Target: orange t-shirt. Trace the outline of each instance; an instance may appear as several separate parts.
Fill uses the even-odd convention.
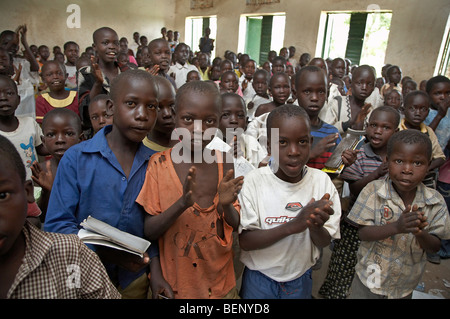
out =
[[[235,287],[236,283],[234,272],[232,244],[232,228],[223,218],[224,235],[223,239],[218,236],[216,227],[218,219],[222,219],[217,210],[219,197],[217,192],[213,204],[207,208],[202,208],[196,203],[181,214],[174,223],[159,239],[160,261],[164,277],[172,287],[176,298],[183,299],[197,299],[222,298]],[[165,211],[183,195],[183,186],[174,168],[171,156],[172,148],[155,154],[150,159],[142,189],[136,200],[150,215],[157,215]],[[220,153],[216,152],[218,159],[219,184],[223,176],[223,164],[220,157]],[[240,212],[240,204],[236,201],[233,206]]]

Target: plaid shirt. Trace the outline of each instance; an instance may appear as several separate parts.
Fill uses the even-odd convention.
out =
[[[111,283],[104,267],[97,255],[92,251],[74,235],[70,235],[44,232],[27,222],[23,228],[26,244],[25,255],[14,281],[7,294],[7,299],[120,299],[121,295]]]
[[[364,284],[370,283],[377,287],[369,287],[373,293],[391,298],[402,298],[411,293],[417,285],[424,271],[427,256],[412,233],[400,233],[383,240],[375,241],[362,241],[358,251],[358,262],[355,268],[356,273]],[[375,225],[379,226],[396,221],[402,213],[405,208],[403,201],[393,187],[390,178],[382,180],[377,180],[370,183],[363,189],[348,216],[349,220],[359,225],[371,226]],[[413,204],[417,204],[420,210],[424,212],[429,224],[424,230],[442,239],[450,239],[450,217],[444,199],[436,190],[426,187],[421,183],[417,188],[416,194]]]

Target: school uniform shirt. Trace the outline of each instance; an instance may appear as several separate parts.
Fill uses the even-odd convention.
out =
[[[233,263],[232,236],[233,229],[223,218],[217,209],[219,202],[219,196],[217,192],[210,207],[201,207],[197,202],[185,210],[159,239],[160,261],[163,275],[172,288],[176,299],[213,299],[222,298],[232,290],[236,285]],[[183,194],[183,183],[179,178],[172,162],[171,154],[172,148],[163,152],[156,153],[150,160],[144,184],[136,201],[143,206],[146,212],[152,215],[159,215],[173,205]],[[218,185],[223,177],[223,165],[220,152],[216,152],[218,168]],[[223,224],[223,237],[219,236],[217,228],[220,219]],[[232,204],[239,213],[240,208],[237,200]]]
[[[26,221],[22,232],[25,238],[25,252],[22,263],[10,288],[7,293],[6,299],[121,299],[121,295],[111,282],[102,263],[96,254],[92,251],[75,235],[67,235],[45,232]]]
[[[362,241],[357,254],[358,260],[355,268],[356,274],[363,283],[372,282],[374,287],[369,287],[373,293],[391,298],[401,298],[411,294],[416,287],[424,271],[427,261],[425,252],[420,246],[414,235],[410,233],[403,233],[391,236],[383,240],[375,241]],[[390,179],[386,178],[382,180],[377,180],[370,183],[362,190],[347,218],[355,224],[364,226],[383,225],[397,221],[405,208],[403,201],[395,190]],[[427,218],[428,225],[423,230],[442,239],[450,239],[450,220],[448,210],[441,194],[421,183],[417,187],[416,194],[412,206],[416,204]],[[367,271],[369,266],[373,271]],[[380,285],[375,285],[374,278],[376,282]]]
[[[245,97],[248,98],[245,100],[247,108],[247,113],[248,121],[250,122],[254,119],[254,115],[258,107],[262,104],[270,103],[273,99],[263,97],[259,95],[256,94],[256,91],[253,95],[254,96],[247,97],[249,96]],[[249,109],[249,103],[253,103],[253,107]]]
[[[77,234],[80,228],[80,223],[90,215],[114,227],[144,239],[144,220],[145,212],[135,201],[144,182],[147,165],[150,157],[155,152],[141,144],[135,155],[131,171],[127,178],[116,157],[108,145],[106,135],[111,132],[112,126],[108,125],[95,134],[93,138],[73,146],[66,151],[58,166],[50,197],[44,225],[44,230],[51,232],[70,234]],[[116,278],[123,290],[134,280],[144,273],[145,269],[135,273],[126,270],[114,265],[105,265],[111,277]],[[155,245],[150,245],[149,256],[153,256]]]
[[[177,88],[179,88],[184,84],[186,83],[187,78],[187,74],[191,71],[195,71],[199,72],[196,66],[192,65],[187,62],[183,65],[182,65],[178,62],[174,63],[176,64],[170,66],[168,73],[170,75],[173,73],[175,76],[175,83]]]
[[[309,203],[311,199],[320,200],[326,192],[330,194],[333,205],[334,213],[323,226],[333,239],[340,238],[339,224],[341,213],[341,209],[339,195],[329,176],[325,172],[305,166],[302,179],[296,183],[289,183],[278,178],[273,172],[271,167],[267,166],[253,171],[246,175],[244,184],[239,195],[239,201],[241,205],[241,220],[239,228],[239,233],[245,230],[258,230],[271,229],[288,222],[297,216],[301,209]],[[241,262],[250,269],[259,271],[273,280],[280,282],[286,282],[298,278],[314,265],[320,256],[320,249],[312,243],[309,228],[304,231],[284,238],[268,247],[260,249],[247,251],[241,250]]]
[[[69,91],[69,96],[64,99],[55,99],[50,96],[48,92],[36,97],[36,121],[41,124],[46,113],[56,108],[67,108],[73,111],[79,116],[78,101],[78,95],[76,91]]]
[[[16,148],[24,164],[26,171],[26,179],[31,180],[32,173],[31,170],[32,163],[37,160],[38,160],[38,156],[36,152],[36,147],[42,144],[41,136],[43,135],[41,128],[34,118],[26,116],[15,116],[18,120],[19,124],[15,131],[9,132],[0,131],[0,135],[7,137],[13,144]]]

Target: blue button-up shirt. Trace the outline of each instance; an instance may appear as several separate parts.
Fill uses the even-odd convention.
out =
[[[91,139],[71,147],[65,153],[59,164],[52,189],[43,230],[53,232],[71,234],[77,234],[80,228],[80,223],[90,215],[121,230],[143,238],[144,234],[144,222],[145,212],[141,206],[135,202],[144,182],[148,161],[154,151],[146,147],[142,143],[136,153],[130,174],[127,179],[122,168],[107,142],[106,135],[112,130],[112,126],[106,126]],[[134,273],[112,265],[105,265],[111,278],[118,281],[121,287],[125,288],[130,283],[144,273],[145,269],[138,273]],[[150,246],[149,256],[153,257],[157,252],[157,246],[156,242]]]

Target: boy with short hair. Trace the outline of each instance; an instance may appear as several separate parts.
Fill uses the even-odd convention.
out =
[[[446,158],[440,146],[436,135],[431,128],[423,123],[428,115],[430,107],[430,99],[427,93],[417,90],[409,93],[404,99],[404,117],[401,121],[399,126],[400,130],[412,129],[417,130],[425,134],[430,138],[432,145],[432,159],[429,168],[430,172],[440,167],[445,162]],[[429,183],[425,182],[426,185],[434,185],[434,182]],[[427,178],[431,176],[427,176]]]
[[[78,96],[77,91],[69,91],[64,87],[66,86],[67,74],[64,64],[52,60],[44,63],[41,69],[41,77],[44,84],[49,88],[49,92],[40,95],[36,97],[36,121],[41,124],[46,113],[55,108],[66,108],[71,110],[77,114],[79,114],[78,103]]]
[[[325,172],[305,166],[308,160],[311,141],[309,118],[304,109],[294,105],[283,105],[270,112],[267,122],[267,133],[270,143],[270,152],[274,157],[275,165],[263,167],[248,173],[239,197],[241,207],[241,221],[239,229],[240,234],[241,260],[246,266],[242,282],[241,297],[257,299],[268,298],[276,299],[293,298],[311,298],[312,284],[311,269],[320,255],[320,248],[329,245],[331,239],[339,237],[340,202],[338,193],[331,180]],[[278,128],[278,135],[272,130]]]
[[[108,113],[107,106],[107,101],[111,98],[106,94],[99,94],[90,101],[88,109],[89,117],[92,127],[94,135],[105,126],[113,124],[113,115],[110,113]]]
[[[374,180],[384,178],[387,173],[387,168],[386,155],[388,142],[392,135],[397,132],[400,119],[399,113],[395,110],[388,106],[382,106],[375,109],[372,113],[369,118],[366,134],[368,142],[362,146],[357,155],[357,159],[352,165],[345,168],[341,174],[340,177],[349,183],[350,195],[349,207],[343,212],[344,216],[340,223],[341,238],[335,241],[326,277],[322,285],[319,290],[319,294],[326,299],[343,299],[348,297],[349,291],[354,275],[354,269],[356,261],[356,253],[359,245],[358,230],[355,226],[348,222],[345,216],[351,208],[363,188],[369,183]]]
[[[98,63],[93,56],[90,57],[92,65],[83,67],[78,70],[78,89],[79,111],[83,126],[86,131],[85,133],[86,139],[92,136],[92,129],[88,114],[88,107],[91,99],[100,94],[108,94],[110,90],[111,81],[119,74],[129,68],[128,67],[119,65],[116,60],[119,52],[119,39],[116,31],[108,27],[102,27],[93,32],[93,47],[95,50],[95,55],[98,59]]]
[[[2,164],[0,168],[0,193],[10,195],[3,198],[0,202],[0,231],[2,235],[2,244],[0,248],[0,270],[2,277],[0,284],[0,298],[15,299],[121,299],[120,295],[110,281],[103,265],[96,254],[89,250],[86,246],[77,236],[47,233],[42,231],[31,224],[26,220],[27,212],[27,202],[34,198],[31,181],[27,181],[24,166],[16,149],[7,138],[0,136],[0,159]]]
[[[80,52],[79,45],[73,41],[69,41],[64,44],[63,48],[66,59],[65,67],[67,72],[66,87],[72,90],[77,88],[77,77],[76,75],[77,71],[76,67],[76,63],[79,57],[79,50]]]
[[[152,240],[158,240],[162,273],[172,288],[175,298],[212,299],[237,297],[236,283],[233,266],[232,233],[239,226],[239,204],[236,197],[241,187],[243,177],[233,178],[233,162],[225,162],[226,156],[220,152],[205,149],[217,130],[221,109],[221,96],[214,83],[205,81],[195,81],[184,84],[177,92],[175,112],[176,129],[181,141],[172,148],[154,155],[150,160],[144,184],[136,202],[143,206],[148,214],[145,218],[145,235]],[[154,293],[161,293],[157,289]]]
[[[370,183],[363,189],[349,214],[347,218],[359,227],[358,233],[361,241],[358,251],[358,261],[355,269],[357,274],[352,283],[350,299],[411,298],[412,294],[424,272],[426,261],[425,252],[435,252],[439,250],[441,240],[450,238],[450,223],[448,210],[442,197],[436,190],[426,187],[422,182],[428,171],[432,156],[432,147],[430,139],[425,135],[416,130],[406,130],[395,133],[389,140],[387,150],[387,157],[389,176],[386,180],[377,180]],[[368,271],[369,266],[373,271]]]
[[[119,74],[111,83],[111,99],[107,101],[108,112],[113,113],[113,125],[104,127],[89,140],[73,146],[67,150],[59,164],[51,193],[44,226],[45,230],[58,233],[77,234],[80,228],[80,223],[90,215],[119,229],[140,237],[144,237],[144,215],[140,206],[134,202],[142,186],[149,158],[154,152],[142,144],[142,140],[153,127],[156,121],[157,93],[153,78],[148,72],[141,70],[129,70]],[[111,279],[125,298],[146,298],[149,286],[146,270],[150,258],[146,252],[143,258],[113,249],[98,246],[94,249],[105,263]],[[155,246],[151,244],[149,255]]]
[[[172,56],[168,42],[162,38],[153,39],[148,45],[149,58],[152,66],[150,72],[153,75],[161,76],[167,79],[171,82],[175,89],[178,89],[174,79],[168,74],[171,64],[172,60]]]
[[[245,103],[246,101],[247,109],[248,121],[250,122],[253,120],[256,109],[262,104],[272,102],[268,94],[268,90],[270,78],[269,73],[263,69],[259,69],[254,73],[252,82],[253,94],[249,95],[246,94],[244,97]]]
[[[168,73],[171,77],[175,79],[176,87],[179,88],[186,83],[187,79],[187,74],[191,71],[198,71],[197,67],[196,67],[188,62],[189,54],[189,46],[184,43],[179,43],[175,48],[173,55],[176,64],[170,66]]]
[[[84,139],[81,126],[81,121],[78,115],[71,110],[64,108],[57,108],[48,112],[44,117],[42,124],[42,130],[43,134],[42,139],[44,145],[49,153],[51,158],[42,163],[34,162],[31,168],[33,174],[31,177],[34,182],[42,188],[38,204],[43,214],[40,216],[41,222],[44,222],[49,198],[53,183],[59,163],[65,152],[72,146],[79,143]]]

